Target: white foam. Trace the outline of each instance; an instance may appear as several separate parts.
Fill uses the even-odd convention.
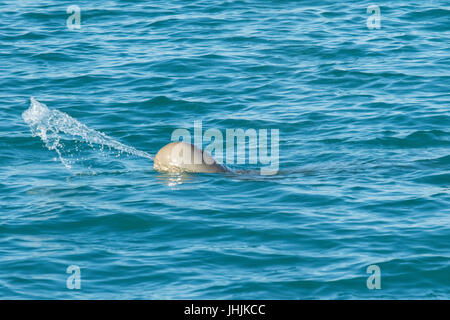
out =
[[[30,102],[30,107],[22,113],[22,117],[29,126],[33,136],[39,136],[49,150],[53,150],[57,152],[61,161],[67,168],[71,168],[70,164],[63,158],[62,153],[63,145],[60,141],[68,136],[75,140],[85,142],[91,146],[96,145],[100,145],[102,149],[105,146],[116,150],[120,153],[124,152],[128,154],[146,158],[153,159],[151,155],[145,152],[123,144],[101,132],[91,129],[65,113],[57,110],[50,109],[44,104],[31,97]]]

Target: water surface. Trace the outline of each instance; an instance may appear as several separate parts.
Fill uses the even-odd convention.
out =
[[[450,8],[447,1],[378,1],[381,11],[381,28],[371,30],[366,26],[368,1],[158,1],[76,1],[81,9],[81,30],[68,30],[66,10],[73,2],[49,0],[37,1],[0,1],[0,271],[0,297],[6,299],[336,299],[448,299],[450,295],[450,205],[450,104],[449,83]],[[175,176],[154,172],[150,157],[170,141],[171,133],[178,128],[192,129],[195,120],[202,120],[203,129],[280,129],[280,172],[275,176],[202,174]],[[32,96],[49,107],[47,115],[65,113],[80,124],[81,136],[49,129],[69,124],[52,121],[47,122],[48,141],[35,136],[21,114],[29,108]],[[372,264],[381,268],[381,290],[368,290],[366,268]],[[81,267],[81,290],[66,289],[67,266]],[[258,169],[258,165],[242,164],[234,169]]]

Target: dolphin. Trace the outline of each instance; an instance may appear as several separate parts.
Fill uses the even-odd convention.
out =
[[[216,162],[216,160],[207,152],[189,143],[181,142],[171,142],[160,149],[154,158],[154,163],[153,167],[156,171],[174,173],[186,172],[197,173],[220,173],[229,172],[228,168]]]

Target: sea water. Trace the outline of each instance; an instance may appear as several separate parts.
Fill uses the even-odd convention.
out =
[[[450,9],[448,1],[271,1],[267,0],[149,1],[66,2],[46,1],[0,1],[0,299],[448,299],[450,295],[450,93]],[[173,175],[154,172],[152,158],[178,128],[193,131],[194,121],[202,121],[203,129],[279,130],[279,171],[275,174],[195,174]],[[234,170],[258,170],[260,163],[230,164]]]

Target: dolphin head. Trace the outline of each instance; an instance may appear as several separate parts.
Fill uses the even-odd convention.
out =
[[[191,144],[183,142],[173,142],[168,144],[159,150],[154,159],[154,169],[161,172],[182,172],[205,173],[218,173],[228,171],[225,167],[217,163],[213,157],[207,152]]]

